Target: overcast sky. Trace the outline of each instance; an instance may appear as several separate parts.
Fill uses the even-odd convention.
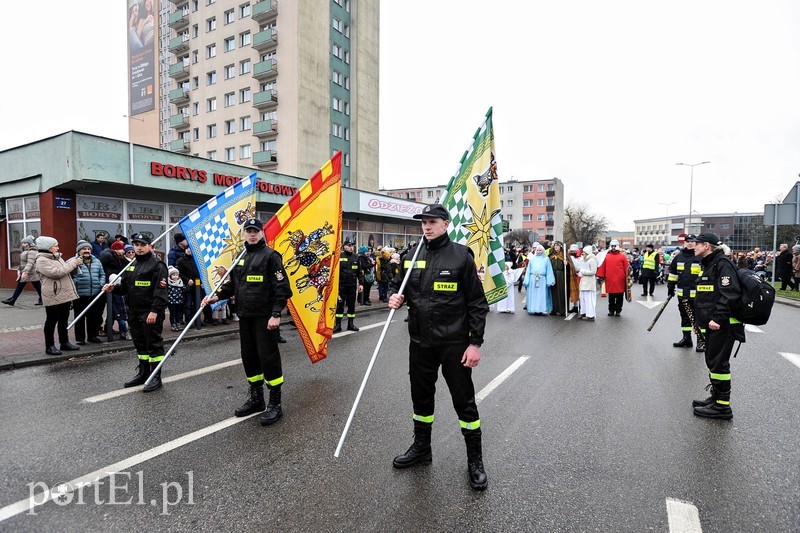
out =
[[[632,229],[634,219],[688,212],[690,169],[674,163],[712,162],[695,168],[693,208],[699,212],[752,212],[788,193],[800,173],[800,0],[675,0],[660,3],[637,0],[506,1],[448,0],[385,0],[381,2],[380,185],[389,188],[446,184],[489,106],[493,107],[499,179],[562,179],[567,203],[581,202],[612,220],[613,229]],[[77,3],[43,0],[35,5],[13,1],[4,6],[5,28],[0,37],[4,83],[0,84],[0,150],[72,129],[127,141],[126,4],[125,0],[85,0]]]

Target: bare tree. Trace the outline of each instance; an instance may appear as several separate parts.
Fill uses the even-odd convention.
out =
[[[609,225],[608,221],[604,216],[590,212],[587,206],[583,204],[569,204],[564,211],[564,238],[566,243],[576,243],[581,242],[585,244],[594,244],[598,241],[599,237],[605,233]]]
[[[505,245],[512,245],[529,246],[533,243],[530,242],[530,231],[522,229],[514,229],[504,234],[503,238]]]

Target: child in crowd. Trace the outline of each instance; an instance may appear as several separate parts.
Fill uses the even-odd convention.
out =
[[[169,289],[168,298],[168,303],[171,327],[171,331],[180,331],[180,324],[183,315],[185,287],[180,277],[179,271],[174,267],[169,267],[168,272],[169,277],[168,282]]]

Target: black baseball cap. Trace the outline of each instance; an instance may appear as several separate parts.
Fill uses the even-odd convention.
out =
[[[246,220],[243,226],[244,230],[255,228],[253,229],[263,230],[263,224],[259,219],[255,218],[251,218]]]
[[[132,242],[138,242],[146,244],[150,244],[152,243],[152,239],[145,234],[143,233],[134,233],[130,238],[131,243]]]
[[[711,232],[703,232],[695,237],[695,242],[709,243],[715,245],[721,244],[720,238],[718,234]]]
[[[344,239],[343,246],[348,246],[356,244],[348,237]]]
[[[414,215],[413,216],[414,219],[431,218],[440,218],[444,220],[449,221],[450,217],[448,212],[444,206],[440,204],[429,204],[431,205],[426,205],[422,212]]]
[[[685,242],[697,242],[697,235],[693,234],[690,233],[685,236]]]

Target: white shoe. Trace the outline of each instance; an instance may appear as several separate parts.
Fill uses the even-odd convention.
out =
[[[232,313],[232,319],[234,322],[238,322],[239,320],[239,319],[238,315],[234,313],[233,315]]]

